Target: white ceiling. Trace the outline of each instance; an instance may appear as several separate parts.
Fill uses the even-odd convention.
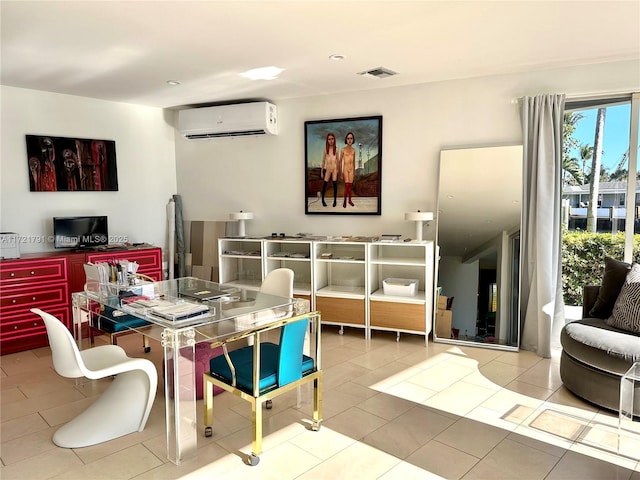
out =
[[[5,85],[159,107],[175,107],[250,99],[284,99],[541,69],[640,58],[640,1],[382,1],[241,1],[1,1],[1,83]],[[247,69],[273,65],[286,69],[277,80],[253,81],[237,75]],[[382,66],[400,73],[384,79],[362,77],[356,73]],[[328,60],[329,54],[347,55],[344,61]],[[182,85],[170,88],[166,80],[180,80]]]

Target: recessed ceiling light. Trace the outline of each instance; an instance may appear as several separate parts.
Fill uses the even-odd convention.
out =
[[[168,80],[166,83],[171,86],[174,86],[181,85],[181,82],[176,80]]]
[[[276,78],[284,69],[274,66],[268,66],[266,67],[261,67],[252,69],[247,71],[240,74],[239,75],[252,80],[271,80]]]
[[[333,54],[329,56],[329,59],[339,61],[339,60],[343,60],[347,57],[345,55],[341,54]]]

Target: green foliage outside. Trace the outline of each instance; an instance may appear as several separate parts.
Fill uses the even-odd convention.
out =
[[[581,231],[565,231],[562,236],[562,276],[564,301],[566,305],[582,305],[582,290],[584,285],[601,285],[604,268],[604,260],[607,256],[623,261],[624,245],[624,232],[619,232],[615,234],[607,233],[592,233]],[[635,234],[633,245],[633,261],[640,263],[640,235]]]

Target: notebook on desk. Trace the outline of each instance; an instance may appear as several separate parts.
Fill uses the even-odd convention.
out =
[[[203,288],[204,289],[187,289],[180,292],[180,295],[202,301],[212,300],[227,296],[230,294],[220,290]]]

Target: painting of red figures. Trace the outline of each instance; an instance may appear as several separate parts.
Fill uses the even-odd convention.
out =
[[[60,191],[118,191],[115,141],[86,139],[46,136],[26,135],[26,139],[30,192]]]
[[[381,215],[382,116],[365,117],[310,121],[305,122],[305,214],[332,214],[343,215],[348,214]]]

